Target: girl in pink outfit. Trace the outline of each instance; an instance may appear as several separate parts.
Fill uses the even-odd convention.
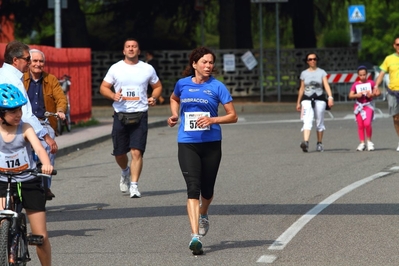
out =
[[[355,114],[358,127],[358,134],[360,141],[360,143],[357,148],[357,151],[362,151],[366,149],[369,151],[374,151],[374,145],[371,141],[372,133],[372,123],[374,112],[373,97],[377,97],[381,94],[378,88],[374,88],[375,84],[373,80],[367,80],[367,68],[364,66],[359,66],[357,71],[359,79],[359,81],[357,81],[352,85],[348,98],[357,100],[354,106],[354,114]],[[366,132],[367,143],[367,147],[365,141],[365,136],[364,132]]]

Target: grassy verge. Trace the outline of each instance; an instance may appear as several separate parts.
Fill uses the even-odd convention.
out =
[[[72,125],[72,129],[75,128],[79,128],[86,127],[95,126],[100,124],[100,122],[94,118],[89,119],[91,120],[83,121],[79,121],[79,122]]]

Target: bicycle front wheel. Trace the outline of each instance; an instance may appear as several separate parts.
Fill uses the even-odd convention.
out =
[[[62,135],[63,131],[63,122],[60,118],[57,122],[57,130],[59,135]]]
[[[18,238],[18,247],[16,255],[17,259],[17,264],[15,265],[22,266],[26,266],[29,261],[31,260],[29,255],[28,246],[27,232],[26,223],[26,219],[25,214],[21,213],[19,214],[20,234]]]
[[[3,219],[0,224],[0,266],[4,266],[9,265],[9,251],[8,249],[9,243],[8,236],[9,238],[10,221],[6,219]]]
[[[66,130],[69,132],[71,131],[71,121],[70,114],[67,114],[65,121]]]

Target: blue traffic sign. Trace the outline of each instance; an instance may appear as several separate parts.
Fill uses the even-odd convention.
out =
[[[365,6],[363,5],[352,5],[354,6],[349,6],[348,11],[349,24],[350,23],[354,23],[365,22],[366,20]]]

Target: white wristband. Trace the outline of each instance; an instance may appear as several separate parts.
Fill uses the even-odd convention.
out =
[[[335,99],[331,96],[329,96],[328,99],[333,99],[331,100]]]

